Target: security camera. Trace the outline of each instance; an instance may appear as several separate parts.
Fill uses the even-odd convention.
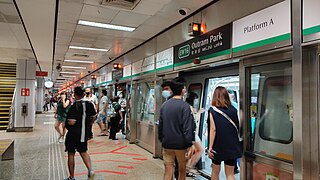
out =
[[[185,16],[189,13],[190,9],[186,8],[180,8],[178,11],[181,16]]]
[[[63,71],[62,70],[61,64],[59,62],[57,66],[56,65],[56,70],[59,72]]]

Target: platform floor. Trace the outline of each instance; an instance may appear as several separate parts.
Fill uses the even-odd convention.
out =
[[[19,179],[39,179],[60,180],[68,176],[67,167],[67,153],[64,152],[64,143],[58,143],[57,134],[54,129],[54,119],[52,113],[36,115],[36,125],[33,132],[8,133],[4,131],[0,131],[0,139],[15,138],[15,155],[14,160],[0,162],[0,180]],[[159,179],[163,179],[163,163],[161,159],[154,159],[150,153],[139,147],[133,144],[128,144],[128,141],[124,140],[111,141],[106,137],[101,137],[95,136],[89,143],[89,153],[92,159],[93,167],[96,172],[95,180],[106,179],[115,179],[119,180],[126,179],[137,179],[142,180]],[[76,179],[87,179],[87,171],[81,159],[77,153],[76,160],[76,166],[75,175]],[[98,126],[94,125],[94,130],[98,133]]]
[[[67,154],[64,150],[64,143],[59,143],[57,134],[54,128],[54,123],[53,112],[36,115],[36,123],[33,132],[12,132],[0,131],[0,139],[15,139],[15,145],[14,160],[4,161],[0,161],[0,179],[3,180],[41,180],[45,179],[52,180],[61,180],[68,177],[67,164]],[[164,171],[162,159],[154,159],[150,153],[134,144],[129,144],[127,140],[119,140],[113,141],[104,136],[95,136],[89,143],[89,151],[94,169],[96,173],[94,180],[101,180],[105,179],[112,180],[162,180]],[[87,170],[78,153],[76,158],[75,179],[80,180],[87,179]],[[94,128],[95,135],[99,133],[99,128],[95,123]],[[199,177],[195,179],[203,179],[205,178]]]

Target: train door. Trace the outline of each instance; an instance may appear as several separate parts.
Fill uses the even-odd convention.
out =
[[[206,110],[207,110],[211,107],[213,93],[216,87],[221,86],[225,87],[228,91],[230,95],[232,104],[235,108],[239,110],[239,75],[224,75],[226,76],[214,77],[213,77],[206,79],[205,87],[205,91],[203,105]],[[208,111],[206,111],[204,114],[203,118],[202,131],[201,133],[203,146],[207,149],[209,144],[208,139],[208,127],[207,123],[208,115]],[[210,174],[211,174],[211,166],[212,162],[210,158],[208,158],[207,153],[207,152],[203,155],[202,160],[203,164],[202,169],[205,173]],[[220,175],[220,179],[226,179],[225,176],[223,165],[221,167]],[[237,180],[238,178],[239,180],[239,174],[235,174]],[[239,164],[236,165],[239,166]]]
[[[242,172],[242,179],[266,179],[270,180],[287,179],[293,179],[292,171],[293,151],[293,124],[292,69],[290,54],[274,55],[267,57],[252,59],[241,61],[241,69],[243,73],[241,79],[241,90],[243,99],[242,103],[244,112],[244,127],[245,131],[244,135],[245,159],[243,166],[245,167]]]
[[[200,104],[198,104],[196,100],[194,104],[193,102],[193,107],[198,110],[203,107],[204,111],[201,116],[198,134],[205,148],[205,152],[202,156],[197,166],[201,173],[205,176],[211,176],[211,166],[212,162],[210,158],[208,158],[207,152],[209,143],[208,142],[208,124],[207,126],[208,111],[211,105],[212,98],[214,90],[218,86],[223,86],[227,88],[230,93],[230,97],[232,97],[232,104],[239,110],[239,64],[232,61],[225,61],[224,64],[220,64],[220,66],[213,68],[200,70],[192,72],[187,72],[181,73],[181,76],[185,78],[187,82],[188,97],[192,94],[196,95],[199,99]],[[220,172],[220,179],[226,179],[223,167],[223,165]],[[236,174],[236,179],[240,178],[239,174]]]

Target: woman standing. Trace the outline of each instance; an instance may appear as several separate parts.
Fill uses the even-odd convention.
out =
[[[61,97],[57,104],[56,112],[55,113],[54,118],[56,118],[55,127],[55,128],[59,135],[58,141],[61,143],[63,143],[64,139],[64,136],[66,131],[65,124],[68,110],[70,106],[70,101],[71,100],[67,99],[66,92],[62,92],[60,97]],[[62,123],[62,131],[61,133],[60,126]]]
[[[220,166],[221,162],[224,161],[225,169],[225,173],[228,180],[235,180],[234,172],[234,168],[237,158],[241,157],[242,153],[242,148],[241,144],[239,140],[239,122],[236,108],[231,105],[230,99],[227,91],[225,87],[218,86],[215,90],[213,95],[212,106],[209,110],[209,116],[208,120],[209,128],[209,149],[208,154],[212,161],[212,169],[211,180],[219,180]]]
[[[119,130],[119,125],[122,123],[123,119],[122,115],[121,108],[120,104],[118,103],[119,99],[117,96],[113,98],[111,106],[113,107],[115,114],[115,116],[111,117],[110,118],[110,127],[111,125],[109,139],[116,140],[116,134]]]

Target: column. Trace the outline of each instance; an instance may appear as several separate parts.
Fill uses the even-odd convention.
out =
[[[44,78],[41,77],[36,79],[37,83],[36,94],[36,112],[37,114],[41,114],[43,110],[44,100]]]
[[[32,59],[27,60],[23,59],[17,59],[16,85],[15,106],[15,116],[14,125],[15,131],[32,131],[35,124],[35,85],[36,79],[35,75],[36,69],[36,61]]]

